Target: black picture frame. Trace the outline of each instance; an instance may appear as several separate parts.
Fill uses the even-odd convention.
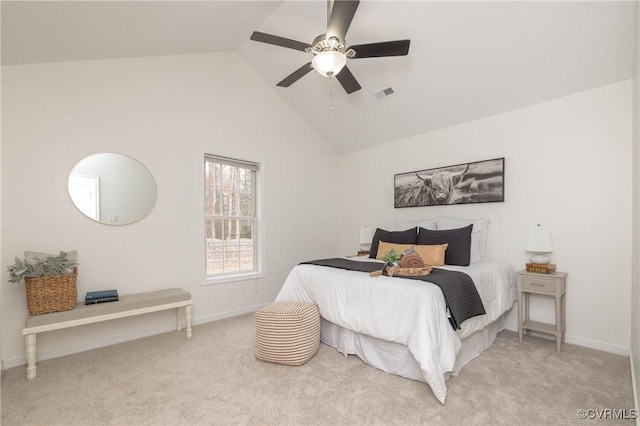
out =
[[[498,202],[504,202],[504,175],[505,157],[493,159],[409,172],[394,175],[394,207],[398,208],[481,203]]]

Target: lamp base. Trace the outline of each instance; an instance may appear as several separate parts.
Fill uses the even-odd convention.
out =
[[[530,258],[530,262],[534,264],[545,265],[550,263],[550,258],[547,256],[540,254],[538,254]]]

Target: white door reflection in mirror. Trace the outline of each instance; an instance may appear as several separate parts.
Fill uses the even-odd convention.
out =
[[[142,164],[130,157],[121,154],[109,153],[101,153],[86,157],[78,162],[71,171],[68,181],[68,189],[71,200],[78,209],[88,217],[98,222],[111,225],[124,225],[136,222],[149,214],[155,205],[156,197],[156,185],[153,176]]]
[[[98,221],[100,220],[99,211],[99,177],[95,176],[86,176],[72,173],[69,178],[68,185],[69,194],[73,202],[80,211],[90,218]]]

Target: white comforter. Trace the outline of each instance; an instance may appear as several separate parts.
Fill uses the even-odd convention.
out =
[[[444,404],[446,396],[445,374],[453,370],[457,354],[461,345],[460,340],[495,320],[512,306],[517,297],[515,272],[507,262],[486,259],[468,267],[443,267],[449,269],[465,272],[473,279],[488,314],[469,319],[460,325],[462,329],[456,332],[452,328],[448,319],[444,298],[439,287],[423,281],[382,276],[374,278],[365,273],[312,265],[298,265],[289,274],[276,300],[296,300],[313,302],[317,304],[323,318],[344,328],[385,340],[406,345],[420,366],[425,382],[429,384],[438,400]],[[361,260],[372,261],[367,258]]]

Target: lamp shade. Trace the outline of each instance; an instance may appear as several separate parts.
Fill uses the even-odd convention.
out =
[[[367,245],[371,243],[372,236],[371,231],[371,230],[368,226],[362,226],[360,229],[360,234],[359,243],[362,245]]]
[[[528,234],[525,251],[530,252],[538,254],[530,259],[532,263],[541,264],[545,264],[549,263],[549,258],[540,254],[545,253],[549,253],[553,251],[551,235],[549,229],[539,224],[530,227]]]
[[[338,74],[346,64],[346,57],[342,52],[331,50],[317,53],[312,60],[312,67],[322,75],[329,77]]]

